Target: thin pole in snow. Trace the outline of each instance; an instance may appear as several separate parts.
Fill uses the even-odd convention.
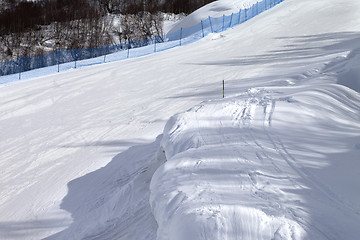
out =
[[[223,79],[223,97],[224,99],[225,86],[225,81]]]

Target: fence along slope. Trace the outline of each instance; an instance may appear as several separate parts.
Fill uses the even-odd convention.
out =
[[[246,9],[240,9],[239,12],[226,16],[215,18],[208,17],[192,27],[186,28],[182,28],[175,32],[162,36],[156,36],[150,39],[141,40],[94,48],[84,49],[60,50],[41,56],[23,56],[11,61],[0,63],[0,76],[13,75],[8,80],[2,81],[0,79],[0,84],[10,81],[14,81],[15,78],[22,79],[22,73],[32,70],[47,67],[54,66],[41,74],[68,70],[68,69],[114,61],[143,56],[156,52],[162,51],[179,46],[189,44],[203,38],[211,33],[218,33],[240,24],[269,9],[284,1],[285,0],[264,0],[255,4]],[[34,76],[30,74],[30,77]]]

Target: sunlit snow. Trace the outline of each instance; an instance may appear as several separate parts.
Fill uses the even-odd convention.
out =
[[[0,85],[0,239],[46,239],[50,240],[109,239],[173,239],[358,239],[360,235],[360,93],[360,0],[287,0],[275,7],[228,31],[210,35],[192,44],[138,58],[86,67]],[[243,5],[244,1],[215,1],[220,17],[225,7]],[[209,15],[208,6],[196,12],[200,15]],[[225,98],[222,98],[222,84],[225,80]]]

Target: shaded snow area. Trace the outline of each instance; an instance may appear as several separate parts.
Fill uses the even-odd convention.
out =
[[[337,239],[354,240],[360,237],[360,71],[360,0],[288,0],[240,25],[219,34],[212,34],[194,43],[138,58],[75,69],[41,77],[0,85],[0,240],[11,240],[82,240],[134,239],[138,240],[263,239]],[[214,3],[218,6],[233,4],[244,5],[244,1],[221,0]],[[225,79],[225,98],[222,98],[222,83]],[[217,12],[227,14],[227,10],[219,7]],[[210,11],[201,10],[204,15],[209,15]]]

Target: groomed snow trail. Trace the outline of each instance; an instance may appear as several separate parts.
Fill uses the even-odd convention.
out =
[[[358,193],[354,184],[358,183],[357,160],[360,146],[358,120],[359,93],[334,83],[340,83],[355,90],[359,86],[350,79],[358,79],[358,69],[360,29],[360,2],[355,0],[309,1],[288,0],[274,8],[235,28],[221,34],[213,34],[193,44],[149,56],[80,69],[0,86],[0,239],[153,239],[176,238],[189,219],[194,221],[191,233],[192,239],[216,236],[227,236],[232,239],[248,236],[253,239],[270,236],[278,238],[302,237],[306,238],[351,239],[355,235],[359,236]],[[204,101],[221,98],[223,78],[225,79],[227,100],[215,100],[188,113],[190,121],[174,140],[187,143],[174,146],[166,130],[163,145],[168,161],[155,175],[151,194],[155,220],[149,203],[151,175],[164,159],[158,150],[165,123],[172,116]],[[169,180],[168,184],[162,185],[160,179],[167,179],[166,170],[172,171],[172,160],[181,158],[182,153],[192,172],[184,171],[185,181]],[[187,158],[194,158],[202,177],[197,181],[195,168]],[[192,201],[197,203],[198,214],[192,215],[193,205],[179,209]],[[187,125],[195,129],[195,138],[187,136]],[[192,142],[197,137],[196,145],[207,150],[197,153]],[[240,219],[252,219],[255,223],[250,225]],[[203,221],[200,216],[210,216],[209,223]],[[222,170],[220,160],[223,156],[226,160]],[[163,199],[158,199],[162,191],[167,194]],[[220,188],[223,192],[223,200],[217,193]],[[238,196],[244,197],[243,202],[238,202]],[[202,122],[192,120],[197,116]],[[207,166],[206,172],[200,169]],[[229,222],[222,219],[234,219]]]

